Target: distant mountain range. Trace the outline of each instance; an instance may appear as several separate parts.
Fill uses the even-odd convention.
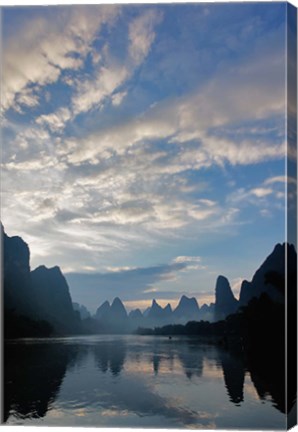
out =
[[[94,318],[106,329],[114,330],[127,328],[133,330],[139,327],[144,327],[148,328],[159,327],[169,324],[185,324],[190,321],[205,321],[214,322],[225,319],[229,315],[233,314],[243,306],[247,305],[250,300],[255,297],[260,297],[262,293],[268,294],[271,299],[279,303],[284,302],[284,298],[285,272],[285,260],[287,254],[287,261],[288,265],[287,270],[289,277],[295,274],[297,255],[293,245],[283,244],[277,244],[272,252],[266,259],[254,275],[251,282],[244,280],[241,285],[239,301],[235,297],[228,280],[225,276],[219,275],[216,281],[215,292],[215,303],[211,303],[210,305],[204,304],[200,307],[195,297],[190,298],[183,295],[174,311],[169,303],[163,309],[154,298],[151,305],[142,313],[140,309],[136,309],[127,314],[124,306],[120,299],[116,298],[111,305],[106,301],[98,308]],[[118,303],[118,309],[121,313],[116,313],[115,308],[115,303]]]
[[[143,313],[137,308],[128,314],[121,300],[117,296],[111,304],[107,301],[100,305],[93,318],[85,306],[72,302],[68,285],[59,267],[47,268],[42,265],[31,272],[30,265],[30,253],[28,245],[19,237],[11,237],[7,236],[1,224],[3,247],[3,267],[4,271],[3,286],[5,316],[9,316],[9,323],[13,327],[18,317],[22,316],[33,320],[33,324],[27,320],[26,323],[33,332],[34,322],[47,321],[57,334],[88,332],[129,332],[141,327],[153,327],[171,324],[185,324],[190,321],[207,321],[212,322],[225,319],[229,315],[235,313],[240,307],[246,305],[253,297],[259,297],[262,293],[266,293],[276,302],[284,302],[285,279],[286,275],[285,260],[287,255],[287,275],[295,274],[297,256],[294,246],[286,244],[277,244],[272,252],[256,272],[250,282],[243,281],[240,292],[239,301],[235,298],[228,279],[222,275],[218,276],[215,287],[215,302],[209,305],[204,304],[200,307],[196,299],[183,295],[174,311],[169,303],[162,308],[154,298],[151,305]],[[20,332],[20,323],[15,332]]]
[[[174,311],[169,303],[164,308],[159,305],[157,301],[153,298],[151,306],[142,313],[140,309],[134,309],[127,314],[126,310],[122,302],[119,298],[115,298],[111,304],[107,301],[100,305],[93,317],[106,329],[114,330],[118,329],[129,328],[129,330],[133,330],[143,326],[152,327],[164,325],[172,323],[177,323],[184,324],[191,320],[195,321],[208,319],[212,316],[214,305],[207,306],[207,305],[200,309],[196,299],[183,295]]]

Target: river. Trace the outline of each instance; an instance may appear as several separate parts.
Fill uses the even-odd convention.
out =
[[[264,376],[257,370],[248,368],[241,353],[229,351],[223,347],[184,337],[174,337],[101,335],[12,341],[5,344],[4,357],[4,422],[13,425],[123,427],[151,428],[242,429],[285,429],[286,423],[280,387],[272,377]]]

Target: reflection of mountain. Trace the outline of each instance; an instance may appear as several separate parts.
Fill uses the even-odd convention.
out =
[[[159,375],[160,367],[163,362],[169,370],[172,371],[173,367],[174,355],[174,351],[173,344],[166,340],[167,341],[160,341],[156,340],[155,342],[154,340],[153,351],[152,356],[150,356],[150,360],[152,363],[152,367],[155,375]]]
[[[161,360],[161,356],[159,354],[155,353],[154,353],[152,358],[153,368],[155,375],[157,375],[158,374]]]
[[[249,357],[248,369],[253,383],[261,400],[265,399],[270,395],[272,399],[274,407],[283,413],[289,413],[290,410],[295,399],[295,394],[289,395],[290,397],[288,401],[288,409],[287,406],[287,402],[285,392],[285,362],[282,353],[273,352],[267,354],[267,356],[255,354]]]
[[[220,360],[223,372],[224,379],[228,394],[231,402],[237,405],[243,402],[243,392],[245,373],[243,361],[244,360],[229,352],[221,350],[220,355]]]
[[[263,400],[270,398],[274,407],[283,413],[289,413],[295,399],[295,393],[289,394],[288,409],[285,394],[285,363],[282,352],[273,351],[268,353],[260,352],[253,353],[251,352],[244,354],[236,351],[218,350],[219,362],[222,368],[225,383],[230,401],[239,406],[244,399],[244,389],[245,369],[250,373],[251,380],[255,388],[260,399]]]
[[[36,343],[18,344],[6,344],[4,351],[4,404],[3,421],[6,421],[12,409],[20,418],[37,418],[45,416],[51,403],[55,400],[70,361],[74,359],[75,351],[72,347],[62,344]]]
[[[181,427],[196,426],[201,424],[210,425],[210,418],[200,418],[199,413],[178,405],[175,396],[175,391],[172,397],[161,396],[156,390],[151,375],[148,381],[148,369],[145,368],[144,374],[135,374],[133,368],[134,361],[148,365],[148,360],[153,367],[149,369],[151,374],[157,375],[160,371],[159,369],[161,362],[171,363],[173,351],[172,344],[167,341],[154,341],[140,345],[116,339],[113,341],[101,341],[98,345],[93,347],[93,353],[100,371],[104,373],[106,378],[107,373],[110,369],[113,375],[113,385],[107,385],[107,381],[100,376],[96,384],[98,396],[97,402],[101,408],[114,411],[116,416],[118,412],[126,412],[128,417],[135,414],[139,418],[146,418],[146,426],[153,428],[164,424],[164,419],[171,424],[171,427],[177,426]],[[119,373],[123,368],[125,362],[128,362],[128,371],[123,371],[120,378]],[[113,373],[112,366],[112,357],[115,356],[118,360],[113,362],[117,373]],[[181,346],[187,345],[183,343],[174,351],[180,351]],[[139,423],[133,423],[136,427]],[[185,357],[188,349],[186,347]]]
[[[194,375],[198,377],[202,376],[203,370],[203,358],[202,351],[198,345],[194,342],[188,340],[188,343],[182,343],[181,348],[178,352],[178,357],[181,363],[185,373],[188,379],[191,379]]]
[[[200,412],[187,409],[177,403],[175,392],[165,397],[156,392],[156,383],[163,383],[176,389],[177,377],[184,377],[184,385],[198,385],[197,389],[199,393],[201,378],[205,388],[208,377],[208,363],[221,368],[228,395],[222,403],[231,402],[238,405],[243,401],[244,371],[248,369],[260,399],[271,397],[274,405],[280,412],[285,412],[284,393],[284,382],[279,369],[281,365],[277,357],[269,365],[268,358],[261,356],[247,357],[241,352],[229,351],[220,347],[206,345],[194,340],[156,338],[143,341],[118,337],[108,339],[100,339],[92,341],[88,338],[72,341],[68,338],[63,342],[43,342],[8,344],[5,353],[5,382],[4,391],[5,401],[4,420],[8,419],[9,413],[20,420],[44,418],[51,407],[54,413],[61,405],[70,410],[80,405],[92,407],[91,410],[112,409],[116,415],[120,410],[128,411],[129,415],[148,416],[149,423],[154,421],[155,416],[163,416],[173,426],[195,426],[201,424]],[[222,380],[216,378],[217,385],[222,386]],[[204,420],[208,426],[208,417]],[[182,375],[180,364],[183,369]]]
[[[101,372],[105,373],[110,370],[113,375],[118,376],[123,368],[126,356],[126,344],[121,340],[116,341],[109,341],[100,343],[100,345],[94,347],[93,351],[98,366]]]

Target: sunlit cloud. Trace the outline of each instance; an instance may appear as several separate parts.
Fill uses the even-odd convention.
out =
[[[114,6],[105,7],[87,6],[76,6],[71,8],[62,7],[57,11],[51,9],[44,14],[25,21],[3,47],[3,98],[2,102],[4,109],[22,105],[32,107],[32,100],[34,93],[41,87],[57,81],[63,70],[77,70],[82,66],[85,58],[91,50],[91,45],[101,25],[111,23],[118,13],[118,7]]]

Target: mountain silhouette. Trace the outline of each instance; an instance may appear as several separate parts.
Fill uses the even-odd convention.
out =
[[[261,265],[252,278],[251,282],[243,281],[240,292],[239,305],[245,305],[254,297],[258,298],[263,293],[267,294],[274,300],[280,302],[284,302],[285,283],[286,271],[286,257],[288,266],[287,271],[288,275],[295,273],[297,255],[294,246],[289,244],[283,243],[285,244],[277,244],[272,252]]]
[[[130,311],[129,315],[128,315],[130,319],[135,320],[139,320],[143,319],[143,315],[141,311],[137,307],[137,309]]]
[[[215,321],[227,318],[225,317],[235,312],[238,306],[238,302],[234,296],[228,280],[226,277],[219,275],[216,282],[215,295]]]
[[[125,322],[127,319],[127,313],[125,308],[121,300],[117,297],[113,300],[111,307],[110,308],[110,314],[112,315],[112,319],[119,322]]]
[[[1,223],[1,237],[3,241],[3,297],[5,308],[8,310],[13,310],[17,313],[24,314],[22,313],[29,312],[32,316],[35,310],[35,306],[30,299],[31,289],[30,258],[30,253],[28,245],[21,238],[16,236],[12,237],[7,236]]]
[[[74,311],[68,285],[59,267],[48,268],[44,266],[40,266],[31,272],[31,284],[36,300],[36,304],[38,311],[38,315],[49,322],[60,332],[66,332],[78,330],[78,323],[76,315]]]
[[[200,319],[204,321],[214,322],[214,314],[215,304],[213,303],[209,304],[211,305],[204,304],[201,306],[200,311]]]
[[[288,286],[287,297],[289,305],[296,304],[296,297],[295,282],[297,278],[296,261],[296,252],[293,245],[285,244],[277,244],[272,252],[265,260],[256,272],[250,282],[244,280],[241,286],[239,302],[235,298],[227,278],[221,275],[217,279],[215,289],[215,303],[205,304],[200,308],[196,299],[183,295],[174,311],[169,303],[162,308],[154,298],[151,307],[147,308],[143,313],[139,310],[133,311],[128,315],[120,298],[116,297],[111,305],[107,300],[98,308],[93,320],[85,307],[72,302],[67,282],[59,267],[48,268],[40,266],[31,272],[30,265],[30,249],[23,239],[17,236],[11,237],[7,236],[1,223],[3,246],[3,290],[5,322],[9,322],[9,327],[15,329],[16,334],[23,326],[22,337],[28,331],[32,335],[38,335],[39,328],[43,336],[49,334],[51,328],[46,326],[46,322],[50,324],[57,333],[79,332],[83,329],[92,332],[127,332],[136,330],[139,326],[151,328],[171,324],[185,324],[190,321],[198,321],[202,320],[212,322],[222,320],[248,304],[254,298],[259,298],[262,294],[266,294],[274,301],[285,303],[286,272],[288,276]],[[288,319],[293,321],[295,314],[289,313]],[[83,318],[85,326],[80,328],[80,323]],[[285,266],[287,256],[287,270]]]
[[[184,323],[191,320],[195,320],[199,319],[199,306],[196,299],[194,297],[190,298],[186,297],[188,296],[183,295],[180,300],[176,308],[173,313],[175,320],[175,322]]]
[[[79,320],[73,309],[72,303],[67,283],[59,267],[48,268],[41,266],[31,272],[30,267],[30,251],[28,245],[19,237],[10,237],[6,234],[2,225],[1,225],[3,244],[3,254],[4,274],[3,283],[5,320],[4,321],[4,329],[5,335],[18,336],[18,331],[21,331],[20,336],[26,336],[20,327],[24,323],[29,334],[37,336],[39,327],[42,335],[44,331],[44,321],[50,324],[55,332],[60,333],[79,332]]]
[[[96,312],[95,317],[98,320],[104,320],[108,319],[110,310],[110,303],[107,301],[106,301],[100,306],[99,306]]]
[[[153,299],[152,304],[150,310],[148,314],[148,318],[151,319],[161,319],[165,317],[164,309],[157,303],[155,299]]]
[[[129,328],[129,319],[125,308],[121,300],[117,296],[113,301],[111,305],[107,300],[98,308],[94,317],[101,325],[102,331],[107,332],[117,333],[118,332],[122,333],[124,332],[128,332]]]
[[[163,310],[164,312],[164,316],[171,317],[172,313],[173,313],[172,308],[169,302],[164,308]]]

